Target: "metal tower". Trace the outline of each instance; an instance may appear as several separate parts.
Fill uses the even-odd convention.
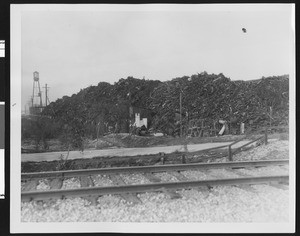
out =
[[[31,99],[31,108],[30,113],[32,114],[36,114],[41,112],[42,110],[42,96],[40,88],[39,78],[39,74],[36,70],[33,74],[33,91]]]

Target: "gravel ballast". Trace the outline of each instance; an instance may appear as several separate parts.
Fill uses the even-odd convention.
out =
[[[45,201],[21,202],[21,221],[24,222],[200,222],[205,223],[216,222],[235,222],[239,223],[254,222],[288,222],[289,218],[289,190],[285,190],[267,185],[251,185],[255,191],[249,191],[241,186],[218,186],[211,189],[187,189],[175,191],[183,197],[173,200],[167,192],[156,192],[140,193],[136,195],[141,201],[141,203],[131,204],[118,195],[107,195],[98,197],[97,204],[93,204],[85,198],[73,198]],[[217,176],[224,176],[224,178],[230,178],[236,176],[240,173],[247,175],[273,175],[288,174],[288,168],[277,167],[268,167],[245,169],[240,169],[234,173],[227,170],[214,170],[206,172],[196,171],[182,171],[181,174],[191,180],[198,180],[213,179]],[[288,141],[272,141],[267,146],[263,145],[242,153],[234,155],[234,161],[273,159],[279,159],[288,158]],[[136,184],[151,183],[143,174],[120,175],[125,183]],[[92,176],[95,186],[109,186],[114,184],[107,176],[99,176]],[[169,173],[155,173],[155,176],[160,178],[162,182],[168,182],[177,181],[176,177]],[[64,180],[63,188],[71,188],[80,186],[80,181],[76,178]],[[49,188],[47,181],[40,180],[38,187],[40,190]]]
[[[196,190],[182,190],[177,192],[182,195],[181,199],[172,199],[167,195],[163,193],[143,193],[138,195],[142,202],[142,204],[131,205],[118,196],[107,195],[99,198],[96,206],[90,204],[90,202],[81,198],[74,198],[62,200],[58,200],[50,203],[35,202],[27,203],[22,203],[21,219],[25,222],[71,222],[80,221],[87,222],[91,221],[108,222],[288,222],[288,198],[289,192],[286,190],[282,190],[264,185],[262,186],[254,186],[258,193],[257,194],[238,188],[229,186],[221,187],[216,187],[209,191],[208,197],[204,192]]]

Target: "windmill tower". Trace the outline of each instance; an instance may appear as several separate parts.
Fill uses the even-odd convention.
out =
[[[33,91],[31,99],[31,105],[30,114],[37,114],[41,112],[42,110],[42,96],[40,88],[39,78],[39,74],[36,70],[33,74]]]

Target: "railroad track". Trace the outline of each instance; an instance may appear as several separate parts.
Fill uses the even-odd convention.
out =
[[[226,185],[232,185],[243,188],[248,191],[256,191],[250,186],[254,184],[269,184],[274,187],[286,189],[289,178],[287,165],[290,163],[287,159],[282,160],[271,160],[257,161],[237,162],[194,164],[182,164],[170,165],[148,166],[142,166],[115,168],[89,169],[79,170],[59,171],[28,173],[21,173],[22,184],[21,199],[23,201],[57,199],[68,197],[87,197],[91,200],[103,195],[110,194],[119,194],[126,200],[130,202],[140,202],[135,193],[163,191],[168,194],[173,198],[178,198],[182,197],[175,191],[180,189],[203,188],[209,189],[215,186]],[[265,175],[257,174],[257,168],[262,167],[268,168],[269,166],[280,168],[281,172],[287,172],[280,175]],[[126,175],[137,177],[141,179],[146,178],[146,183],[130,183],[125,179]],[[100,177],[103,179],[110,180],[110,186],[95,184],[95,178]],[[70,189],[66,188],[64,182],[70,180],[78,182],[77,187]],[[188,173],[194,172],[201,178],[190,178]],[[159,177],[162,173],[169,176],[169,181]],[[46,190],[39,190],[40,183],[46,186]]]

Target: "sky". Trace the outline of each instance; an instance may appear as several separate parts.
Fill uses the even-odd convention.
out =
[[[26,10],[22,12],[21,27],[22,111],[32,95],[33,79],[33,72],[38,70],[43,97],[43,104],[45,100],[44,88],[46,83],[50,87],[48,94],[51,102],[66,95],[70,96],[91,85],[95,85],[104,81],[112,84],[120,79],[132,76],[136,78],[166,81],[177,77],[188,76],[205,71],[216,74],[222,73],[232,80],[250,80],[268,76],[289,74],[293,67],[294,35],[292,24],[291,4],[275,5],[268,4],[264,5],[229,4],[221,6],[212,4],[206,5],[186,5],[183,7],[179,5],[152,7],[146,6],[138,7],[132,6],[124,8],[120,7],[115,9],[111,7],[107,10],[101,5],[85,7],[75,6],[62,9],[54,8]],[[247,32],[243,33],[242,28],[246,28]]]

